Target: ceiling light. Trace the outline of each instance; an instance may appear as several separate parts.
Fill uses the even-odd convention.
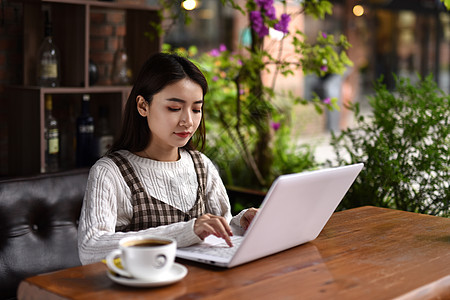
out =
[[[364,9],[362,5],[355,5],[353,8],[353,14],[358,17],[363,15],[364,13]]]
[[[182,7],[186,10],[191,10],[195,9],[197,5],[197,1],[193,0],[186,0],[182,2]]]

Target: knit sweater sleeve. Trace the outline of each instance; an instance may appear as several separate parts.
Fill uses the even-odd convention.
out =
[[[202,154],[203,160],[205,164],[207,176],[206,190],[206,211],[212,214],[223,216],[229,223],[234,235],[243,235],[244,232],[240,225],[240,219],[246,210],[241,211],[238,215],[232,217],[230,204],[226,189],[221,178],[217,169],[208,157]]]
[[[117,167],[110,159],[101,159],[91,168],[83,203],[78,231],[78,244],[80,261],[85,264],[97,262],[105,258],[108,253],[118,247],[119,240],[127,236],[157,235],[171,237],[175,239],[179,248],[200,242],[201,240],[194,232],[193,227],[196,219],[185,222],[181,222],[159,227],[147,229],[135,232],[115,232],[116,225],[126,225],[130,223],[132,216],[131,193]]]

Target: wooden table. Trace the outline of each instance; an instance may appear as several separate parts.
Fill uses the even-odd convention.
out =
[[[18,299],[59,299],[63,298],[84,299],[130,299],[134,298],[169,299],[352,299],[389,299],[397,297],[401,299],[432,299],[432,296],[440,295],[442,299],[450,299],[450,219],[374,207],[362,207],[333,214],[320,236],[314,241],[268,257],[231,269],[219,269],[184,261],[178,261],[188,267],[189,273],[184,279],[172,285],[158,288],[130,288],[113,283],[106,275],[106,268],[103,262],[31,277],[21,282],[18,291]]]

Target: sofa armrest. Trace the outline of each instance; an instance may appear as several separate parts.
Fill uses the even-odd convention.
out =
[[[15,297],[17,287],[21,280],[27,277],[64,268],[80,265],[77,244],[77,226],[87,181],[88,169],[81,169],[68,172],[41,175],[0,181],[0,295],[7,297]]]

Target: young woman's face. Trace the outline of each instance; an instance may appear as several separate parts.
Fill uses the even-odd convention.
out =
[[[140,96],[137,99],[139,112],[142,116],[146,116],[151,135],[150,148],[155,147],[169,151],[184,147],[200,125],[202,115],[203,93],[201,86],[195,82],[186,78],[167,86],[158,93],[154,95],[150,105]]]

